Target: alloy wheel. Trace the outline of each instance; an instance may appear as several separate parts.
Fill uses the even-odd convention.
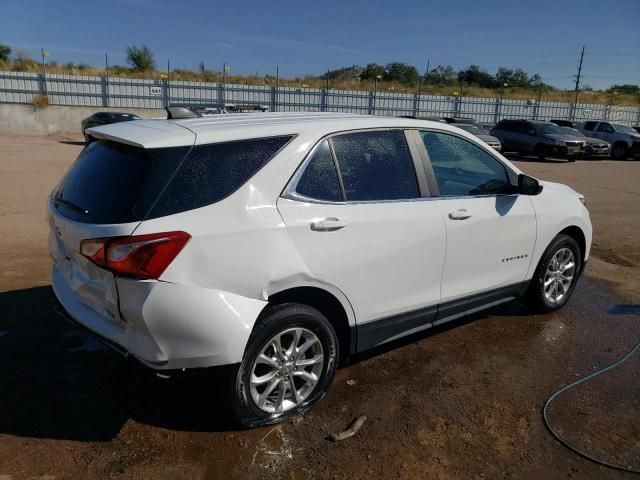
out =
[[[575,260],[573,252],[568,248],[562,248],[555,253],[549,264],[544,277],[544,293],[545,297],[550,303],[555,304],[561,301],[567,294],[573,281],[575,273]]]
[[[256,406],[263,411],[270,413],[281,413],[293,409],[305,401],[314,390],[320,379],[323,369],[325,359],[322,345],[316,334],[305,328],[296,327],[284,330],[273,337],[265,344],[252,365],[249,379],[251,396]]]

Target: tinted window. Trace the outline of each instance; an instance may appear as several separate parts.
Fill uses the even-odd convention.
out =
[[[84,149],[63,179],[54,193],[54,198],[58,209],[63,215],[81,222],[102,224],[109,223],[124,223],[142,220],[152,204],[187,152],[189,147],[146,150],[113,142],[96,141]]]
[[[511,132],[515,132],[519,131],[519,127],[520,125],[516,122],[500,122],[495,128],[499,130],[507,131]]]
[[[301,195],[314,199],[330,201],[341,201],[343,200],[338,177],[334,161],[327,141],[325,140],[315,148],[303,172],[298,181],[296,188],[296,192]]]
[[[441,196],[459,196],[506,193],[511,190],[507,170],[501,163],[481,148],[462,138],[443,133],[427,132],[420,132],[428,152],[435,174]]]
[[[598,126],[598,127],[596,131],[600,132],[611,133],[614,131],[612,126],[610,124],[602,123]]]
[[[150,217],[160,217],[198,208],[214,203],[226,197],[239,188],[262,167],[285,145],[291,140],[291,136],[273,137],[194,146],[151,211]]]
[[[594,128],[597,122],[589,121],[587,123],[586,121],[583,128],[586,130],[592,131]]]
[[[374,131],[347,134],[336,136],[331,139],[342,178],[347,201],[390,200],[418,198],[420,195],[412,159],[402,131]]]

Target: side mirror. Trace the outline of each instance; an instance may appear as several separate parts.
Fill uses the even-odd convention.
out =
[[[524,174],[518,174],[518,193],[525,195],[537,195],[542,192],[543,188],[539,183],[537,179]]]

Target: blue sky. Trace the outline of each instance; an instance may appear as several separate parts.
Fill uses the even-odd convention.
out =
[[[450,64],[459,69],[475,63],[493,74],[499,66],[520,67],[531,73],[540,73],[546,82],[561,88],[571,88],[582,45],[586,46],[583,82],[597,88],[607,87],[613,83],[640,83],[640,0],[494,0],[334,1],[259,1],[251,0],[218,2],[213,0],[101,0],[93,2],[66,0],[0,0],[0,42],[27,51],[36,59],[42,46],[51,51],[51,60],[102,65],[107,51],[111,63],[125,64],[124,50],[128,44],[146,44],[154,52],[157,64],[164,65],[169,58],[172,66],[195,69],[201,60],[210,69],[221,69],[223,61],[230,64],[232,73],[274,73],[277,64],[283,77],[323,73],[329,68],[368,63],[407,62],[423,70],[428,58],[432,65]]]

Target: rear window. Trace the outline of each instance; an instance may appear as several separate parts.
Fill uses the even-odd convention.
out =
[[[84,149],[54,192],[53,199],[59,211],[64,215],[76,221],[99,224],[135,222],[143,218],[189,149],[189,147],[181,147],[147,150],[114,142],[98,141],[92,143]]]
[[[102,141],[92,143],[82,152],[53,194],[53,200],[58,210],[64,215],[76,221],[98,224],[125,223],[169,215],[205,206],[223,199],[241,186],[276,154],[293,136],[284,136],[186,147],[178,147],[147,150],[114,142]]]

